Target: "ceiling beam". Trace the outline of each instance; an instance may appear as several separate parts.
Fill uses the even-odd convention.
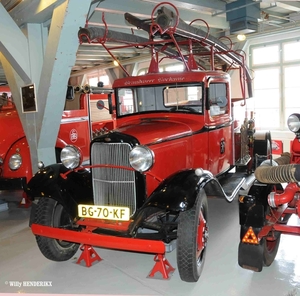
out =
[[[96,61],[105,58],[110,58],[110,56],[108,55],[103,54],[101,55],[96,55],[94,54],[90,55],[84,54],[86,55],[77,55],[76,60],[78,61],[83,60],[92,61]],[[134,55],[132,54],[123,54],[119,55],[119,59],[131,57]],[[134,56],[136,56],[135,54]]]
[[[283,1],[279,2],[276,2],[276,4],[277,6],[285,9],[294,11],[295,12],[300,12],[300,2],[298,1]]]
[[[45,1],[35,0],[26,0],[21,2],[11,10],[9,12],[11,17],[15,20],[16,24],[20,27],[27,23],[43,23],[51,19],[54,8],[58,6],[64,2],[64,0],[49,0]]]
[[[102,1],[99,6],[95,8],[95,12],[89,20],[89,23],[96,23],[103,24],[102,19],[102,12],[105,12],[105,20],[110,28],[114,24],[115,27],[124,27],[130,30],[133,26],[128,26],[124,18],[119,16],[127,12],[128,12],[142,19],[147,19],[151,17],[151,14],[156,5],[162,1],[155,1],[157,0],[148,1],[126,0],[126,6],[123,1],[116,0]],[[215,28],[228,28],[229,26],[225,16],[221,17],[213,17],[212,15],[217,6],[218,10],[225,9],[225,3],[218,1],[201,1],[189,0],[188,2],[184,1],[174,1],[178,9],[180,18],[188,23],[196,19],[202,19],[209,24],[210,27]],[[200,22],[196,22],[195,25],[203,26],[204,24]],[[213,5],[217,3],[219,5]],[[163,4],[167,6],[169,5]]]
[[[82,75],[91,73],[93,71],[103,70],[116,67],[112,62],[104,64],[94,67],[92,71],[90,70],[92,69],[87,69],[79,71],[72,71],[71,75],[69,76],[72,77],[80,76]],[[131,64],[142,61],[148,61],[149,59],[149,54],[144,54],[146,55],[141,55],[137,57],[130,58],[124,61],[122,61],[122,64],[123,66]]]
[[[226,5],[226,1],[210,0],[209,1],[205,0],[196,0],[182,1],[172,0],[172,4],[179,8],[188,9],[193,9],[201,11],[201,10],[205,10],[206,7],[209,10],[224,10]],[[150,2],[156,5],[162,2],[161,0],[142,0],[139,2]]]

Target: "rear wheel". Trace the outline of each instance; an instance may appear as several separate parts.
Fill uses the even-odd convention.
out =
[[[63,227],[70,228],[72,224],[71,218],[64,209],[62,205],[53,199],[49,198],[40,198],[37,206],[35,218],[35,223],[46,226],[55,227]],[[54,261],[65,261],[70,259],[77,251],[79,247],[79,244],[64,241],[40,236],[36,236],[36,240],[39,248],[43,255],[47,258]]]
[[[271,236],[264,238],[264,242],[263,257],[264,266],[270,266],[274,260],[277,254],[280,242],[281,234],[280,232],[276,231],[274,231],[272,236]],[[291,216],[291,214],[286,214],[280,218],[278,223],[283,224],[287,224],[288,221]]]
[[[188,282],[196,282],[200,277],[204,264],[206,253],[206,249],[208,237],[208,225],[207,221],[208,217],[208,209],[207,198],[205,192],[201,190],[197,198],[195,205],[189,210],[180,213],[179,217],[177,245],[177,261],[179,273],[182,280]]]

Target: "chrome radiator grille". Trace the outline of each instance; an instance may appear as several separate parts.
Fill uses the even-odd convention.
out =
[[[136,197],[135,176],[135,172],[129,170],[117,168],[110,168],[112,167],[104,168],[92,168],[93,181],[94,199],[95,206],[96,205],[125,206],[130,208],[131,216],[136,211]],[[91,159],[92,165],[103,164],[119,166],[130,167],[129,160],[129,153],[131,149],[130,145],[126,143],[94,143],[91,152]]]

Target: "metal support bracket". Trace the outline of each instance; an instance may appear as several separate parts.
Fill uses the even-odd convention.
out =
[[[19,207],[29,208],[31,206],[32,202],[28,197],[26,193],[24,192],[23,191],[22,198],[22,199],[19,204]]]
[[[76,263],[79,264],[83,260],[85,261],[86,267],[90,267],[94,261],[101,261],[102,259],[96,252],[92,246],[83,244],[80,248],[80,249],[82,252],[79,258]]]
[[[154,261],[156,262],[148,277],[153,278],[156,272],[160,272],[164,280],[165,279],[169,279],[169,275],[173,273],[175,270],[168,261],[165,257],[165,255],[163,254],[157,254],[156,256],[155,254]]]

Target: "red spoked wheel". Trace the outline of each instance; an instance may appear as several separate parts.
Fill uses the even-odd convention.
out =
[[[197,282],[202,272],[205,260],[207,243],[209,234],[208,227],[208,209],[207,198],[205,193],[202,189],[198,195],[195,205],[189,210],[180,213],[179,217],[177,245],[177,263],[180,276],[183,281],[190,282]]]

